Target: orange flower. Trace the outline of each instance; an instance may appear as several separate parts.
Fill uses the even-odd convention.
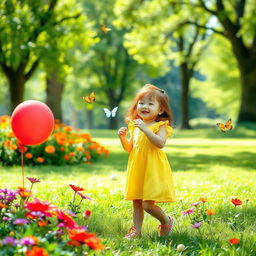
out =
[[[49,145],[45,147],[45,152],[49,154],[53,154],[55,151],[55,147],[53,145]]]
[[[5,146],[9,146],[11,144],[11,140],[6,140],[3,145]]]
[[[215,210],[213,209],[208,209],[207,211],[206,209],[206,214],[209,215],[214,215],[215,214]]]
[[[31,153],[26,153],[25,156],[26,158],[31,159],[33,156],[33,154]]]
[[[0,116],[0,123],[5,123],[10,120],[10,117],[7,115],[2,115],[4,116]]]
[[[12,144],[8,147],[12,150],[16,150],[18,147],[16,144]]]
[[[38,221],[37,223],[39,227],[43,227],[48,225],[49,223],[49,221],[47,220],[40,220],[42,221]]]
[[[207,198],[206,198],[201,197],[201,198],[198,199],[204,203],[209,201],[208,200]]]
[[[235,198],[230,201],[236,206],[242,205],[242,201],[239,199]]]
[[[73,157],[71,156],[75,156],[75,152],[71,152],[70,151],[69,156]]]
[[[240,240],[236,238],[231,238],[230,240],[229,238],[229,243],[234,245],[238,244]]]
[[[37,162],[42,163],[46,160],[42,157],[38,157],[37,160]]]
[[[8,138],[12,138],[16,136],[14,134],[11,130],[7,135]]]
[[[9,207],[5,204],[1,203],[0,203],[0,209],[7,208]]]
[[[77,147],[76,150],[79,151],[84,151],[84,148],[82,147]]]
[[[26,252],[26,256],[48,256],[48,254],[44,249],[44,248],[39,247],[35,246],[33,247],[32,248],[32,249]]]
[[[72,129],[73,128],[69,126],[65,126],[64,128],[63,126],[63,130],[66,132],[70,132]]]
[[[69,156],[67,155],[65,155],[63,156],[64,160],[68,160],[69,158]]]

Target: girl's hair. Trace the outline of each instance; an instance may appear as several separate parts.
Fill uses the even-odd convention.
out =
[[[164,121],[168,120],[169,121],[169,125],[171,125],[173,120],[172,116],[172,112],[170,106],[170,102],[169,97],[165,91],[151,84],[146,84],[140,89],[135,98],[131,106],[127,112],[125,116],[125,122],[127,123],[135,119],[139,119],[140,118],[137,114],[137,105],[139,101],[140,100],[146,95],[151,98],[153,98],[157,100],[161,109],[163,113],[157,116],[155,121]]]

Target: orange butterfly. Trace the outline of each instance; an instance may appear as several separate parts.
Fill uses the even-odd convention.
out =
[[[94,92],[91,92],[89,96],[82,97],[84,101],[85,100],[87,103],[91,103],[94,102],[96,98],[95,99],[95,95]]]
[[[226,124],[220,123],[215,124],[219,127],[220,131],[225,132],[228,130],[232,130],[233,126],[231,124],[232,121],[231,118],[225,123]]]
[[[105,34],[109,32],[110,30],[111,32],[111,28],[107,28],[105,25],[101,25],[100,28]]]

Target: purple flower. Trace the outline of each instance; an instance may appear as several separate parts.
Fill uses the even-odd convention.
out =
[[[199,228],[202,224],[202,222],[197,222],[199,223],[195,223],[194,225],[190,226],[195,229]]]
[[[32,237],[23,237],[22,239],[21,237],[20,244],[22,245],[26,245],[31,246],[36,244],[36,242],[34,238]]]
[[[183,215],[189,215],[194,213],[195,209],[195,207],[188,209],[182,212]]]
[[[10,218],[5,216],[5,217],[2,218],[3,221],[6,221],[8,222],[12,219]]]
[[[13,237],[10,237],[8,236],[4,238],[2,242],[3,242],[4,245],[8,245],[15,246],[17,244],[17,240]]]
[[[199,202],[192,203],[191,206],[196,206],[200,204],[201,203],[203,202],[201,201],[197,201]]]
[[[28,224],[30,222],[26,219],[23,219],[19,218],[21,219],[16,219],[13,223],[13,224],[18,225]]]

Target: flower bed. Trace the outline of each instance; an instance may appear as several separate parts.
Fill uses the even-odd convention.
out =
[[[54,130],[48,140],[40,145],[34,146],[28,146],[24,147],[24,161],[25,165],[46,165],[51,164],[51,165],[74,164],[85,163],[89,164],[97,159],[101,155],[107,155],[109,151],[97,142],[93,140],[89,134],[85,133],[79,133],[79,130],[75,131],[70,127],[56,120]],[[19,165],[21,161],[20,159],[19,144],[11,129],[10,120],[10,116],[0,116],[0,162],[3,165]]]
[[[37,198],[32,198],[32,187],[34,183],[40,182],[40,180],[33,178],[26,178],[31,182],[31,186],[30,190],[21,187],[17,190],[5,189],[0,189],[0,255],[17,256],[34,256],[38,255],[45,256],[52,255],[57,256],[61,255],[70,256],[84,255],[88,250],[101,250],[105,247],[100,243],[100,239],[93,233],[88,232],[86,226],[78,224],[76,220],[82,212],[81,207],[82,201],[91,199],[80,192],[85,189],[69,184],[74,192],[73,200],[70,202],[68,210],[63,210],[52,204],[47,201],[43,201]],[[82,218],[80,218],[80,222],[83,222],[90,217],[91,213],[89,210],[85,210]],[[75,209],[75,212],[70,211],[71,208]]]

